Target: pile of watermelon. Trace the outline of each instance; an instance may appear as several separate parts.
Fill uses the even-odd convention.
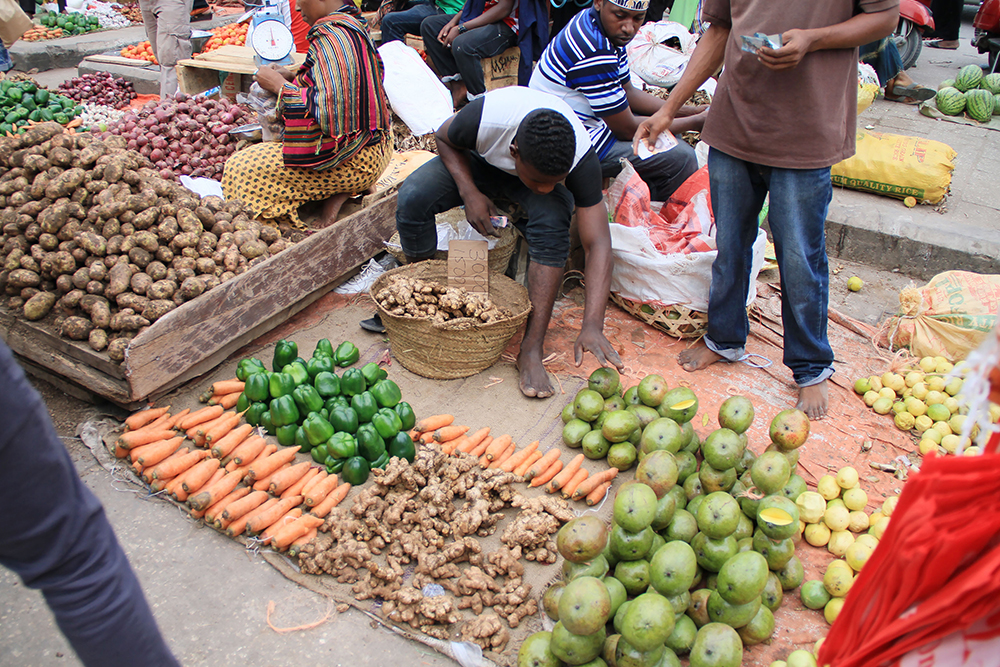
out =
[[[994,73],[984,76],[981,68],[977,65],[969,65],[962,68],[956,78],[943,81],[939,86],[935,101],[938,109],[945,115],[958,116],[964,112],[971,118],[979,122],[989,122],[993,115],[1000,115],[1000,73]]]

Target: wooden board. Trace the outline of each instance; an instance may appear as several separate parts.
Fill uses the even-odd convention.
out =
[[[121,56],[106,54],[99,54],[85,57],[81,64],[97,63],[108,64],[112,64],[142,68],[148,68],[155,67],[159,66],[149,61],[123,57]]]
[[[243,46],[225,45],[217,49],[191,58],[178,61],[178,67],[206,69],[242,74],[252,74],[257,70],[257,66],[254,62],[254,53],[252,48]],[[291,53],[292,57],[295,62],[294,67],[298,67],[305,60],[306,54],[302,53]]]

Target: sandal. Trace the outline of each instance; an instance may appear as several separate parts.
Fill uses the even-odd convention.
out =
[[[931,40],[927,40],[924,44],[926,46],[932,48],[948,50],[957,50],[960,44],[959,40],[954,40],[935,39]]]
[[[915,84],[907,86],[893,86],[891,94],[888,90],[884,93],[884,98],[888,101],[896,102],[913,105],[923,102],[935,97],[936,93],[933,89]]]

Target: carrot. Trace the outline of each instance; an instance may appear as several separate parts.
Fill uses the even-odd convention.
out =
[[[229,460],[229,461],[225,466],[226,471],[229,472],[235,471],[239,466],[234,462],[236,461]]]
[[[118,445],[115,446],[114,455],[115,457],[121,459],[125,458],[129,456],[129,450],[123,448]]]
[[[178,493],[178,502],[184,502],[192,495],[196,494],[222,479],[228,473],[222,468],[217,468],[210,478],[201,487],[195,488],[191,491],[187,491],[182,488]],[[206,506],[200,510],[195,510],[199,518],[204,515],[204,511],[210,506]],[[188,482],[186,478],[185,483]]]
[[[268,493],[261,491],[250,491],[247,495],[226,507],[222,512],[220,518],[232,520],[238,519],[260,506],[269,500]]]
[[[426,417],[416,422],[414,429],[422,433],[436,430],[451,425],[454,421],[454,416],[449,414],[440,414]]]
[[[189,505],[196,510],[207,508],[234,490],[241,480],[238,472],[227,473],[220,479],[198,491],[193,497],[189,499]]]
[[[467,440],[467,445],[464,441],[461,445],[455,447],[456,450],[465,452],[469,452],[480,444],[490,433],[490,427],[483,427],[472,434],[466,436]]]
[[[173,430],[177,429],[177,424],[183,419],[190,413],[190,408],[185,408],[185,409],[170,417],[170,419],[164,424],[164,428],[174,429]]]
[[[216,418],[222,414],[225,410],[220,406],[207,406],[189,414],[183,419],[178,422],[177,427],[186,431],[200,424],[207,422]]]
[[[470,451],[468,453],[474,456],[479,457],[483,456],[485,452],[493,441],[493,439],[491,436],[487,436],[482,442]]]
[[[125,425],[128,430],[137,430],[146,425],[149,424],[165,414],[169,413],[170,406],[159,408],[150,408],[131,414],[125,421]]]
[[[143,480],[149,484],[154,483],[153,472],[155,469],[153,465],[145,465],[142,475]],[[187,454],[190,451],[185,447],[180,447],[160,462],[165,462]]]
[[[143,466],[155,465],[173,453],[180,446],[184,439],[183,435],[151,443],[130,450],[130,454],[133,462],[137,462]]]
[[[422,444],[429,444],[435,441],[433,437],[434,433],[435,432],[429,431],[422,433],[419,437],[419,442]]]
[[[267,444],[258,456],[254,459],[238,467],[237,470],[245,478],[249,470],[250,466],[257,462],[265,459],[277,451],[277,445],[273,444]]]
[[[351,488],[351,484],[345,482],[339,486],[333,491],[318,505],[314,507],[311,511],[313,515],[321,518],[325,518],[333,508],[337,506],[347,495]]]
[[[308,494],[315,486],[317,484],[328,477],[328,475],[324,468],[316,468],[319,472],[306,483],[301,490],[301,493],[307,500]]]
[[[263,437],[256,435],[251,435],[230,452],[230,457],[232,461],[236,462],[238,466],[248,464],[256,459],[268,444]]]
[[[249,487],[239,487],[207,509],[205,513],[205,518],[207,522],[214,523],[222,514],[229,505],[247,496],[250,492]]]
[[[512,472],[526,460],[536,451],[540,441],[536,440],[521,450],[514,453],[500,464],[500,469],[508,472]]]
[[[271,543],[274,534],[279,531],[288,526],[303,515],[303,511],[299,506],[290,510],[280,517],[273,523],[262,530],[258,538],[263,544],[267,545]]]
[[[231,431],[238,425],[242,415],[236,412],[225,412],[223,420],[214,427],[205,433],[205,442],[207,446],[217,442]]]
[[[285,463],[280,468],[269,475],[255,481],[252,486],[256,490],[261,490],[268,491],[270,487],[270,483],[271,479],[275,474],[291,467],[291,463]]]
[[[273,454],[262,461],[253,463],[247,472],[247,477],[252,481],[270,475],[283,465],[294,460],[296,452],[299,450],[299,446],[293,446]]]
[[[271,508],[281,501],[275,498],[270,498],[255,508],[247,512],[242,516],[235,519],[225,528],[227,535],[236,536],[245,533],[247,522],[258,514],[266,512]]]
[[[244,424],[233,429],[227,434],[212,444],[211,451],[212,455],[218,458],[223,459],[230,455],[235,449],[249,437],[253,431],[253,426],[249,424]]]
[[[488,461],[492,461],[505,451],[512,441],[512,437],[508,434],[504,434],[494,439],[483,455]]]
[[[304,496],[304,502],[307,507],[312,507],[320,504],[333,490],[337,488],[339,480],[337,474],[332,474],[312,487],[307,495]]]
[[[311,465],[311,461],[303,461],[292,466],[273,475],[270,482],[269,491],[272,495],[279,496],[288,488],[297,482],[308,472]]]
[[[457,438],[469,431],[469,426],[446,426],[438,429],[433,432],[433,440],[438,443],[447,442]]]
[[[559,459],[561,453],[558,447],[552,447],[534,464],[530,467],[524,475],[525,481],[530,481],[535,477],[547,470],[549,466]]]
[[[467,434],[453,440],[440,444],[441,451],[447,454],[452,454],[461,446],[468,443],[469,439]]]
[[[585,458],[584,454],[580,453],[574,457],[566,467],[548,483],[546,490],[550,493],[554,493],[564,486],[576,473],[580,468]]]
[[[183,489],[182,486],[184,479],[191,469],[189,468],[188,470],[167,481],[165,486],[163,487],[167,494],[175,499],[177,499],[179,493],[184,495],[184,500],[186,500],[187,494]]]
[[[573,492],[581,482],[585,480],[589,475],[586,469],[580,468],[566,484],[562,486],[562,496],[566,499],[571,499]]]
[[[232,379],[216,382],[211,385],[211,393],[214,395],[224,395],[234,393],[238,394],[244,391],[245,382],[234,378]]]
[[[292,542],[288,552],[289,556],[294,557],[298,555],[301,550],[301,548],[316,538],[318,534],[317,529],[314,528],[306,534]]]
[[[488,468],[499,468],[502,463],[512,456],[516,448],[516,446],[512,441],[508,446],[506,450],[496,459],[489,463]]]
[[[539,475],[535,476],[530,482],[530,486],[534,487],[543,485],[550,480],[563,469],[563,462],[558,459],[554,462]]]
[[[287,512],[302,503],[302,496],[294,496],[287,498],[278,500],[276,504],[248,519],[246,527],[246,531],[251,534],[259,533],[274,523]]]
[[[421,432],[415,429],[412,429],[407,433],[411,439],[416,443],[420,440]]]
[[[297,481],[283,491],[279,497],[284,497],[292,495],[303,495],[302,490],[308,482],[318,475],[319,468],[310,466],[305,474]]]
[[[125,432],[121,435],[115,444],[127,450],[146,444],[174,437],[175,431],[168,429],[157,429],[153,430],[143,429]]]
[[[309,515],[303,515],[288,525],[283,527],[275,532],[271,541],[272,547],[282,551],[288,548],[293,541],[322,525],[324,519]]]
[[[160,463],[153,470],[152,479],[164,479],[173,477],[187,470],[206,457],[209,454],[203,450],[194,450],[175,458],[169,459]]]
[[[586,496],[586,504],[589,506],[593,506],[601,502],[601,501],[605,496],[610,488],[612,482],[607,481],[597,487]]]
[[[542,453],[536,450],[530,454],[528,458],[519,466],[513,470],[514,474],[523,477],[526,473],[530,466],[542,458]]]
[[[219,459],[211,458],[206,458],[191,468],[190,473],[186,475],[181,487],[189,494],[199,489],[206,484],[209,479],[219,470]]]
[[[592,491],[605,482],[611,482],[618,473],[618,468],[613,467],[591,476],[577,487],[572,497],[575,500],[579,500],[588,496]]]

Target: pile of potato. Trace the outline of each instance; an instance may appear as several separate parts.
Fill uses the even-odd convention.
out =
[[[0,270],[0,285],[8,296],[7,307],[30,320],[49,318],[63,337],[87,342],[96,351],[106,350],[111,360],[122,361],[129,341],[158,318],[284,249],[288,244],[278,229],[251,220],[239,202],[225,202],[217,197],[200,198],[178,184],[161,178],[146,157],[127,149],[123,137],[97,139],[91,134],[69,134],[57,123],[41,123],[19,136],[0,139]]]

